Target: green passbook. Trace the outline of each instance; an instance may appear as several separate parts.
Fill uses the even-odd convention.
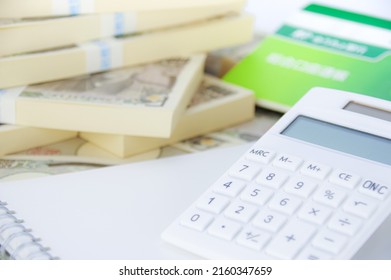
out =
[[[360,93],[384,99],[391,100],[391,21],[384,19],[316,4],[310,4],[287,20],[274,34],[269,36],[249,55],[224,76],[225,80],[251,89],[255,92],[258,105],[283,112],[287,110],[309,90],[313,87],[320,86]]]

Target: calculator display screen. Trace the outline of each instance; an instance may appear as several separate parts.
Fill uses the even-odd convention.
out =
[[[380,162],[386,164],[391,165],[391,140],[386,138],[374,135],[342,126],[311,118],[304,116],[299,116],[292,122],[281,133],[281,134],[308,142],[357,156]]]

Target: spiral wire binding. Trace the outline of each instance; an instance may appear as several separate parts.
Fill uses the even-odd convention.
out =
[[[24,221],[16,218],[14,215],[16,211],[12,211],[7,208],[7,203],[0,201],[0,254],[0,259],[50,259],[50,260],[59,258],[53,256],[48,252],[51,248],[43,247],[40,243],[40,239],[36,238],[31,234],[32,230],[27,228],[23,225]],[[16,248],[11,249],[10,243],[16,239],[22,237],[26,237],[31,240],[24,241],[20,244],[16,246]],[[28,249],[29,246],[35,249],[28,253],[27,256],[22,257],[21,252],[24,250]],[[13,230],[16,232],[10,233],[8,237],[4,237],[4,232],[8,230]],[[12,220],[2,223],[1,221],[7,219]]]

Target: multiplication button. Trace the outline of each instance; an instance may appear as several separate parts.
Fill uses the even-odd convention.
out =
[[[298,213],[298,217],[304,220],[315,223],[320,225],[324,223],[331,213],[331,209],[328,208],[324,206],[318,204],[312,201],[309,201],[302,207]]]

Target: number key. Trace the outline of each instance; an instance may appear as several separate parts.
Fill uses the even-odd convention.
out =
[[[202,197],[198,202],[197,207],[204,210],[217,214],[221,212],[227,205],[229,203],[229,199],[223,196],[210,192]]]
[[[309,197],[309,196],[313,191],[316,188],[317,184],[313,181],[307,178],[307,177],[300,176],[296,176],[292,178],[284,185],[284,190],[289,193],[305,198]]]
[[[244,222],[248,222],[255,213],[257,211],[257,207],[254,206],[243,202],[239,200],[232,202],[224,212],[225,216],[238,221]]]
[[[240,160],[231,167],[229,171],[229,175],[230,175],[237,178],[245,180],[250,181],[259,173],[261,169],[261,165],[260,165],[256,163],[244,160]]]
[[[196,210],[192,210],[188,211],[183,217],[180,222],[181,224],[185,226],[199,231],[203,231],[211,222],[213,220],[213,216],[210,214],[205,213],[202,211]]]
[[[285,216],[270,210],[261,210],[255,217],[252,222],[254,226],[273,232],[275,232],[284,224],[286,220]]]
[[[286,180],[288,177],[286,174],[281,171],[271,168],[266,168],[257,176],[256,181],[259,184],[265,186],[271,187],[276,189],[280,187]]]
[[[221,194],[233,197],[237,196],[240,191],[245,187],[245,182],[235,179],[232,178],[228,176],[222,176],[217,182],[213,184],[213,190]]]
[[[301,200],[297,198],[287,194],[283,192],[279,192],[281,193],[277,193],[269,203],[269,207],[274,210],[290,215],[294,213],[301,203]]]
[[[272,195],[273,191],[267,188],[258,185],[254,183],[252,183],[248,186],[247,186],[240,196],[242,200],[259,205],[264,205],[269,199]]]

